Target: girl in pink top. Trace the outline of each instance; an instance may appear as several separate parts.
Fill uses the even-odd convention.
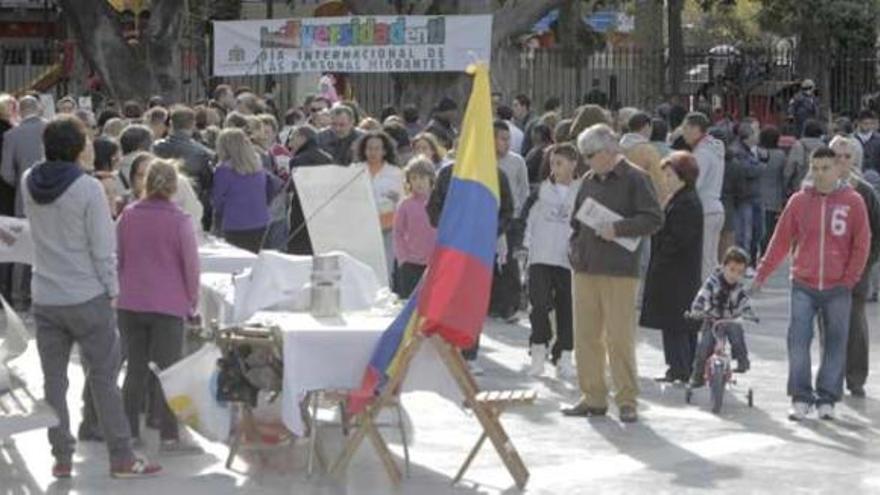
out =
[[[149,376],[148,363],[153,360],[161,369],[169,367],[181,358],[184,335],[184,318],[194,314],[198,296],[199,280],[199,265],[196,239],[191,219],[169,199],[176,193],[178,181],[176,163],[157,159],[150,163],[146,173],[145,198],[124,209],[117,225],[118,256],[120,292],[117,304],[119,328],[127,343],[128,368],[123,388],[124,407],[130,423],[133,439],[139,438],[139,416],[146,393],[146,383]],[[163,450],[178,450],[191,448],[180,443],[177,421],[161,396],[160,429]]]
[[[432,227],[426,210],[427,202],[433,188],[435,178],[433,162],[422,154],[411,159],[405,170],[405,181],[409,194],[399,205],[394,219],[393,232],[394,250],[399,267],[398,276],[398,294],[403,298],[408,298],[419,282],[433,253],[436,242],[436,229]]]

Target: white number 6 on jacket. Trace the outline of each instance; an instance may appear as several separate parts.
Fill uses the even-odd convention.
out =
[[[843,236],[846,232],[847,224],[848,210],[844,208],[837,208],[832,212],[831,225],[831,231],[833,236]]]

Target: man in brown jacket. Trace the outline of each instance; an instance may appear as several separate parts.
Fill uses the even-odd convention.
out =
[[[657,195],[658,200],[661,204],[665,204],[666,196],[661,161],[662,157],[657,149],[649,140],[653,131],[651,117],[643,112],[638,112],[629,119],[627,127],[629,132],[623,135],[620,141],[621,150],[625,158],[648,174]]]
[[[624,158],[620,151],[618,137],[608,125],[600,124],[586,129],[577,139],[579,149],[592,169],[585,177],[577,196],[574,211],[578,211],[588,198],[617,213],[622,219],[600,225],[595,230],[578,221],[576,212],[571,222],[574,231],[570,243],[570,257],[573,270],[574,328],[575,350],[579,383],[583,396],[579,403],[561,412],[567,416],[604,416],[607,412],[608,389],[605,380],[605,364],[607,356],[615,389],[615,402],[618,407],[621,421],[630,423],[637,421],[636,404],[639,390],[635,350],[635,301],[639,278],[639,264],[641,245],[632,252],[617,242],[619,238],[638,238],[651,235],[659,229],[664,218],[649,176]]]

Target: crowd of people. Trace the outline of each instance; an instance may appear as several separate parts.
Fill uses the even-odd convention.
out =
[[[880,211],[875,189],[880,181],[880,139],[877,116],[867,110],[858,115],[857,125],[840,118],[830,130],[796,104],[799,134],[791,135],[747,117],[736,122],[722,113],[689,113],[676,101],[649,112],[627,107],[612,112],[593,102],[566,113],[557,98],[548,99],[539,115],[525,94],[507,101],[494,93],[494,147],[499,172],[500,204],[490,315],[512,323],[528,311],[529,374],[543,375],[549,359],[560,379],[576,379],[583,398],[561,412],[569,416],[605,416],[608,410],[607,361],[621,421],[636,422],[639,391],[636,346],[637,326],[660,329],[668,371],[657,380],[703,385],[703,363],[714,345],[707,325],[685,318],[688,312],[719,320],[752,315],[746,278],[758,289],[791,251],[793,256],[789,343],[791,419],[800,421],[816,406],[821,417],[831,419],[845,383],[854,396],[863,397],[868,361],[866,302],[877,300],[876,268]],[[59,413],[60,425],[49,429],[57,477],[70,476],[73,445],[66,405],[67,366],[73,344],[81,348],[88,378],[80,440],[106,440],[114,477],[153,475],[160,467],[134,455],[144,410],[160,433],[163,449],[186,450],[190,447],[150,376],[147,362],[165,369],[181,357],[184,322],[196,316],[199,270],[197,248],[203,233],[212,233],[245,250],[274,249],[294,254],[313,254],[308,222],[296,190],[296,168],[330,164],[362,168],[369,176],[388,267],[388,284],[403,298],[409,297],[429,264],[455,160],[459,103],[447,97],[437,102],[426,120],[414,105],[369,116],[356,103],[312,95],[283,114],[249,89],[219,85],[210,100],[194,105],[170,104],[159,97],[109,106],[95,115],[69,98],[58,100],[56,118],[46,120],[38,97],[0,95],[2,214],[29,218],[36,246],[34,268],[3,266],[0,277],[4,294],[18,309],[33,311],[48,403]],[[822,366],[813,386],[809,351],[816,315],[823,336]],[[751,367],[742,331],[731,331],[731,344],[739,373]],[[617,219],[588,227],[582,212],[596,206],[610,209]],[[479,342],[463,354],[477,375]],[[123,359],[128,362],[122,393],[114,385]]]

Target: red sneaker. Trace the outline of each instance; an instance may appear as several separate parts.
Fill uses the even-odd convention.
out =
[[[60,479],[64,479],[71,478],[72,470],[72,464],[69,462],[65,462],[55,461],[57,462],[53,465],[52,472],[53,477]]]
[[[118,479],[132,479],[149,477],[157,475],[163,468],[159,465],[148,461],[144,459],[136,458],[123,465],[116,465],[111,468],[111,477]]]

